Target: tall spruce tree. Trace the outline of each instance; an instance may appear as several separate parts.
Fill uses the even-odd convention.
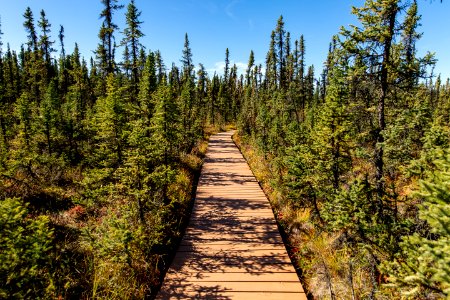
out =
[[[246,71],[246,84],[249,85],[251,84],[252,76],[251,78],[251,73],[254,67],[255,63],[254,53],[252,49],[249,56],[249,58]]]
[[[214,125],[216,125],[217,117],[216,119],[217,111],[217,107],[219,88],[219,83],[220,81],[218,75],[215,73],[213,76],[208,88],[209,106],[209,116],[210,122]]]
[[[64,28],[61,24],[58,36],[60,46],[59,69],[59,88],[64,96],[67,92],[69,83],[68,80],[68,72],[67,67],[66,54],[64,38],[65,38]]]
[[[45,139],[46,148],[48,153],[51,154],[54,150],[54,145],[55,135],[57,131],[58,120],[59,110],[59,97],[57,93],[57,88],[55,82],[52,80],[48,87],[44,98],[41,102],[40,113],[40,119],[42,123],[42,129]]]
[[[198,116],[197,121],[201,123],[201,136],[205,135],[204,134],[204,126],[206,126],[207,120],[207,103],[208,101],[207,96],[208,74],[203,64],[200,63],[198,68],[197,75],[196,98],[197,96],[197,110]]]
[[[280,16],[277,22],[276,28],[274,32],[274,46],[276,70],[276,75],[278,86],[283,89],[286,87],[286,59],[288,55],[287,50],[288,49],[287,42],[286,31],[284,27],[284,23],[283,16]]]
[[[229,50],[230,49],[226,48],[225,55],[224,75],[220,92],[220,97],[219,95],[221,113],[224,122],[226,123],[230,120],[231,106],[231,88],[232,82],[231,82]]]
[[[128,45],[125,45],[124,49],[123,56],[122,66],[124,74],[127,78],[130,78],[131,76],[131,70],[132,68],[130,59],[130,55]]]
[[[20,142],[24,147],[25,149],[29,150],[31,145],[32,125],[32,103],[30,97],[30,95],[25,91],[17,101],[15,105],[15,112],[17,117],[19,121],[18,130],[18,135]]]
[[[97,48],[96,53],[99,64],[102,70],[103,74],[112,74],[115,70],[115,49],[114,45],[115,41],[114,32],[119,28],[113,21],[113,16],[115,12],[123,7],[123,5],[118,5],[116,0],[100,0],[104,7],[100,15],[103,20],[101,28],[99,33],[100,43]]]
[[[3,165],[4,159],[5,159],[8,147],[7,135],[6,130],[7,127],[6,122],[8,109],[7,106],[7,98],[5,94],[6,90],[6,83],[5,68],[4,63],[5,65],[3,50],[3,39],[2,35],[3,35],[1,24],[1,17],[0,20],[0,169]]]
[[[185,35],[184,43],[184,47],[182,53],[182,58],[181,60],[182,66],[183,82],[193,79],[194,75],[193,70],[194,70],[194,66],[192,58],[192,51],[190,47],[190,44],[187,32]]]
[[[144,36],[140,28],[143,22],[139,20],[141,13],[137,8],[134,0],[133,0],[127,5],[126,20],[126,27],[123,32],[124,36],[121,45],[125,45],[129,52],[130,61],[132,86],[132,90],[133,96],[137,96],[137,88],[139,81],[139,54],[143,46],[140,42],[140,38]]]
[[[152,175],[155,189],[160,193],[163,204],[168,205],[170,200],[168,196],[168,186],[174,179],[175,171],[172,164],[176,159],[182,149],[178,146],[182,138],[186,140],[187,136],[181,135],[180,120],[180,114],[177,104],[174,100],[171,88],[163,82],[158,88],[154,95],[156,106],[155,113],[152,118],[152,143],[155,147],[155,155],[158,166]]]
[[[162,163],[166,166],[168,166],[178,154],[177,153],[181,136],[180,133],[180,126],[179,109],[172,95],[171,87],[164,84],[160,84],[154,95],[155,103],[156,101],[155,113],[152,119],[153,133],[153,137],[155,145],[159,145],[160,149],[159,155],[160,163]]]
[[[24,26],[28,34],[28,40],[27,44],[28,46],[28,50],[37,50],[38,48],[38,39],[35,27],[33,13],[30,7],[27,7],[25,12],[23,16],[25,19]]]
[[[266,89],[270,89],[275,90],[277,87],[277,64],[275,40],[275,31],[273,31],[272,30],[269,50],[266,56],[266,68],[265,81]]]
[[[158,84],[162,83],[165,79],[166,81],[166,68],[163,61],[160,51],[159,50],[155,52],[155,60],[157,72],[157,79]]]
[[[50,35],[49,35],[51,31],[51,25],[46,17],[45,11],[41,10],[40,14],[40,18],[38,22],[38,25],[41,30],[41,33],[39,41],[39,46],[43,54],[44,59],[48,66],[50,63],[51,57],[51,53],[57,51],[51,47],[54,43],[54,41],[51,41]]]
[[[153,98],[153,94],[156,90],[158,85],[157,78],[155,60],[155,56],[153,52],[150,52],[147,57],[145,65],[142,74],[141,80],[139,86],[139,90],[138,99],[140,111],[143,114],[138,117],[144,120],[148,127],[150,125],[149,123],[154,113],[155,107],[154,99]]]
[[[383,218],[384,211],[383,198],[385,189],[384,168],[384,132],[386,128],[386,101],[395,87],[395,82],[399,77],[399,69],[398,60],[394,59],[393,54],[396,39],[400,34],[399,17],[401,10],[401,0],[367,0],[362,8],[353,8],[353,14],[355,14],[361,23],[363,27],[355,27],[351,30],[344,29],[341,33],[345,39],[343,46],[350,54],[354,56],[356,62],[360,61],[363,63],[355,66],[357,68],[362,68],[370,70],[365,77],[366,82],[374,84],[374,90],[372,95],[373,103],[376,107],[375,126],[373,130],[373,137],[375,145],[373,159],[375,170],[375,181],[377,193],[377,211],[380,218]],[[361,74],[365,74],[364,70],[360,69],[355,73]]]
[[[123,89],[118,84],[118,80],[111,73],[107,78],[107,91],[106,96],[99,99],[96,104],[93,123],[96,133],[95,139],[96,159],[98,163],[106,174],[119,167],[123,160],[123,156],[126,137],[126,126],[125,103],[122,95]]]
[[[180,95],[180,107],[182,108],[183,130],[186,138],[185,143],[185,150],[188,152],[193,145],[192,134],[193,126],[196,120],[195,121],[194,109],[196,97],[195,96],[195,79],[194,66],[192,58],[192,51],[190,47],[190,43],[186,32],[185,37],[184,47],[182,53],[182,57],[181,61],[183,65],[182,68],[182,73]]]

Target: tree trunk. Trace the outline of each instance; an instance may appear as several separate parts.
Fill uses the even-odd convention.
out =
[[[383,59],[381,69],[380,86],[381,84],[381,94],[378,103],[377,112],[378,116],[378,129],[376,132],[376,149],[375,154],[376,182],[377,198],[378,212],[381,218],[383,214],[383,204],[382,199],[384,192],[384,182],[383,177],[384,173],[383,168],[384,144],[384,131],[386,127],[385,118],[385,101],[387,97],[389,88],[388,78],[390,65],[390,58],[392,42],[394,35],[394,29],[398,8],[396,2],[393,7],[389,9],[389,14],[387,17],[389,26],[388,29],[389,33],[384,43],[383,52]]]
[[[3,117],[1,115],[0,117],[0,127],[3,143],[6,151],[8,151],[8,145],[6,129],[6,123]]]

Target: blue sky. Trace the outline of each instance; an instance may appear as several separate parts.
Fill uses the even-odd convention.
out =
[[[340,27],[357,23],[355,17],[350,14],[351,6],[360,6],[365,1],[359,0],[179,0],[136,0],[136,5],[142,12],[142,29],[146,36],[141,40],[148,50],[161,50],[166,65],[179,64],[184,40],[184,33],[188,33],[193,53],[194,64],[203,63],[211,75],[215,71],[221,72],[226,48],[229,47],[231,60],[240,66],[246,65],[250,50],[254,50],[257,63],[263,63],[269,44],[271,31],[275,28],[278,17],[283,14],[286,29],[291,32],[292,41],[303,34],[306,41],[306,59],[308,65],[314,64],[318,75],[325,59],[331,37],[338,32]],[[65,27],[67,52],[71,52],[76,41],[84,57],[89,59],[98,42],[98,33],[101,22],[98,16],[102,8],[100,0],[0,0],[0,13],[2,24],[4,47],[8,41],[13,49],[18,50],[21,44],[26,41],[26,34],[23,28],[23,13],[28,5],[32,10],[37,21],[40,10],[44,9],[52,26],[52,37],[56,40],[60,23]],[[423,25],[420,30],[425,33],[418,44],[419,53],[435,52],[438,63],[434,73],[442,73],[443,78],[450,77],[450,35],[448,31],[450,27],[450,1],[418,0]],[[115,15],[115,21],[123,31],[125,8]],[[120,3],[127,4],[129,0],[119,0]],[[121,35],[117,33],[118,41]]]

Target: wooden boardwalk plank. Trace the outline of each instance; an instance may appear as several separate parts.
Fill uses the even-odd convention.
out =
[[[223,291],[234,292],[263,292],[270,293],[268,292],[295,293],[302,293],[304,292],[301,286],[298,282],[285,282],[281,281],[261,282],[257,281],[251,282],[221,281],[217,282],[217,281],[210,282],[206,281],[200,282],[179,281],[177,284],[171,285],[174,290],[180,289],[184,291],[191,292],[189,291],[195,292],[204,289],[209,289],[214,288],[219,289]]]
[[[280,249],[279,244],[273,244],[249,243],[245,244],[241,243],[237,243],[233,244],[208,244],[182,245],[178,248],[178,252],[202,252],[213,253],[221,251],[227,251],[225,252],[236,251],[279,251]]]
[[[174,275],[174,279],[183,280],[187,279],[187,275],[189,275],[189,282],[231,282],[236,280],[236,277],[238,277],[240,282],[273,282],[275,278],[281,282],[298,282],[298,278],[296,274],[291,272],[274,272],[270,273],[266,272],[261,273],[255,272],[251,273],[247,272],[233,272],[229,271],[227,272],[200,272],[182,273],[178,273]]]
[[[283,292],[281,293],[271,292],[267,293],[263,292],[233,292],[225,291],[219,287],[214,287],[208,289],[196,290],[195,292],[189,291],[189,292],[183,289],[179,290],[174,290],[170,295],[163,292],[161,293],[164,294],[163,299],[173,300],[178,299],[208,299],[227,300],[231,299],[238,300],[296,300],[306,299],[306,297],[299,297],[300,293],[287,293]]]
[[[255,274],[275,274],[272,278],[272,281],[277,280],[276,274],[285,273],[290,273],[296,276],[296,273],[292,272],[292,265],[289,263],[271,263],[263,264],[261,263],[257,266],[249,264],[232,264],[228,265],[224,264],[218,265],[220,263],[208,265],[208,260],[206,260],[204,265],[198,263],[194,265],[181,264],[172,264],[173,273],[171,273],[171,277],[164,282],[164,286],[162,290],[170,291],[170,285],[166,287],[170,279],[170,284],[177,280],[180,280],[180,275],[186,281],[191,279],[191,274],[206,273],[228,274],[234,277],[234,281],[241,279],[240,274],[245,273],[252,275]],[[163,297],[158,299],[164,299]]]
[[[173,262],[167,273],[157,299],[306,299],[306,296],[288,256],[280,235],[269,203],[241,154],[231,139],[232,131],[211,136],[200,179],[193,210],[188,227]]]

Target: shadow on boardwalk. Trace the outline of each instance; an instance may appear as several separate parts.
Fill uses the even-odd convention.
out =
[[[224,295],[227,290],[225,290],[219,285],[214,286],[210,287],[206,287],[187,283],[187,284],[180,281],[179,285],[169,294],[164,292],[159,295],[159,299],[213,299],[222,300],[233,299],[232,297]],[[187,289],[191,290],[191,289],[195,292],[190,293],[189,297],[187,297],[185,291]]]
[[[180,246],[169,270],[157,299],[306,299],[304,292],[288,256],[280,235],[269,203],[241,154],[231,139],[231,133],[222,133],[211,137],[201,175],[191,218]]]

